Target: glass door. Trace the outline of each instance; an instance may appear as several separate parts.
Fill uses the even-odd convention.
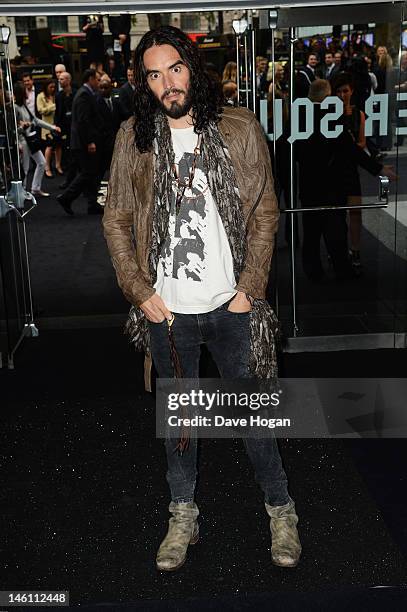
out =
[[[278,10],[278,15],[267,15],[265,31],[259,33],[256,52],[268,59],[267,89],[259,92],[259,115],[269,139],[282,214],[270,287],[270,298],[274,300],[292,350],[327,348],[385,346],[403,343],[406,329],[407,254],[406,181],[407,131],[407,51],[403,21],[403,4],[377,4]]]
[[[407,332],[407,182],[407,59],[407,12],[404,4],[402,19],[402,26],[399,71],[399,80],[395,85],[398,108],[398,119],[396,129],[396,145],[398,149],[398,190],[395,197],[392,211],[394,215],[396,228],[395,245],[396,269],[395,281],[396,289],[396,302],[395,306],[396,318],[396,330],[395,342],[397,347],[403,347],[407,346],[406,336]]]

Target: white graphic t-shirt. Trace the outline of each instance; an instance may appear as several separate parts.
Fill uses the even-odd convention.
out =
[[[157,280],[154,286],[170,311],[175,313],[198,314],[212,311],[230,299],[236,294],[232,255],[224,227],[211,194],[203,168],[202,156],[198,155],[192,189],[186,188],[180,205],[178,217],[175,212],[176,200],[176,184],[174,183],[171,204],[168,235],[162,249],[157,271]],[[171,129],[176,164],[181,183],[188,183],[198,137],[193,127],[182,129]]]

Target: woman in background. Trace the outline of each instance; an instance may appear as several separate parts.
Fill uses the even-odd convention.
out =
[[[37,97],[37,108],[42,120],[49,124],[54,124],[56,105],[55,101],[56,87],[56,82],[53,80],[46,80],[43,85],[43,91]],[[45,168],[45,175],[49,178],[53,178],[52,167],[52,156],[54,150],[55,152],[55,165],[57,173],[62,175],[63,171],[61,166],[62,150],[60,142],[54,136],[49,129],[42,128],[41,133],[41,137],[45,144],[45,150],[44,152],[46,165]]]
[[[227,81],[233,81],[235,84],[237,81],[237,66],[236,62],[230,61],[225,65],[225,66],[222,77],[222,82]]]
[[[32,158],[36,165],[32,182],[31,193],[37,196],[47,197],[51,194],[42,191],[42,180],[45,168],[45,159],[40,147],[35,151],[30,149],[27,141],[31,136],[35,135],[36,128],[39,127],[49,130],[61,131],[59,127],[47,123],[39,119],[30,112],[26,105],[26,91],[22,83],[17,82],[14,88],[16,121],[18,128],[18,137],[19,149],[21,156],[21,161],[25,175],[23,185],[25,190],[27,187],[27,179],[30,163]]]
[[[365,115],[356,105],[352,104],[352,96],[354,92],[353,78],[349,73],[343,72],[336,77],[332,84],[332,94],[337,96],[343,101],[344,111],[344,121],[345,127],[352,136],[356,144],[362,149],[366,149],[365,122]],[[357,275],[361,275],[360,246],[362,219],[362,213],[360,208],[353,210],[349,210],[350,256],[353,269]],[[357,206],[362,205],[362,195],[360,177],[357,163],[349,163],[349,174],[346,178],[348,195],[347,200],[348,205]]]
[[[392,78],[393,72],[393,62],[386,46],[378,46],[376,52],[376,64],[374,70],[378,84],[375,93],[378,94],[385,94],[391,92],[393,88],[393,82]],[[376,141],[381,151],[391,151],[393,143],[392,133],[390,128],[391,124],[391,119],[394,113],[394,104],[391,96],[389,96],[388,113],[388,123],[389,127],[388,134],[383,136],[378,134],[378,127],[376,123],[375,129]]]

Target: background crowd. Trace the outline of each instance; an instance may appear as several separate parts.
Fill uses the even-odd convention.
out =
[[[55,66],[55,78],[44,81],[39,89],[29,72],[23,74],[21,79],[14,83],[15,105],[19,136],[19,147],[24,175],[25,187],[31,160],[36,164],[31,190],[37,196],[47,197],[51,195],[42,189],[43,174],[52,179],[55,174],[67,176],[61,187],[65,190],[57,199],[68,214],[72,214],[71,204],[82,192],[87,196],[89,213],[99,213],[103,211],[97,203],[97,195],[100,183],[110,164],[116,133],[122,121],[130,117],[132,113],[132,98],[134,87],[133,70],[129,67],[127,71],[127,81],[113,94],[113,86],[111,78],[105,71],[88,68],[83,75],[81,87],[72,82],[72,76],[61,63]]]

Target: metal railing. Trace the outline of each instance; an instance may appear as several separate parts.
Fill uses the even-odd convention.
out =
[[[18,138],[18,129],[14,107],[14,96],[7,43],[0,43],[0,87],[1,91],[0,110],[1,127],[0,132],[0,271],[0,367],[14,368],[14,357],[24,338],[38,336],[38,329],[34,321],[34,316],[27,237],[26,217],[37,205],[35,197],[24,189],[20,173]]]

